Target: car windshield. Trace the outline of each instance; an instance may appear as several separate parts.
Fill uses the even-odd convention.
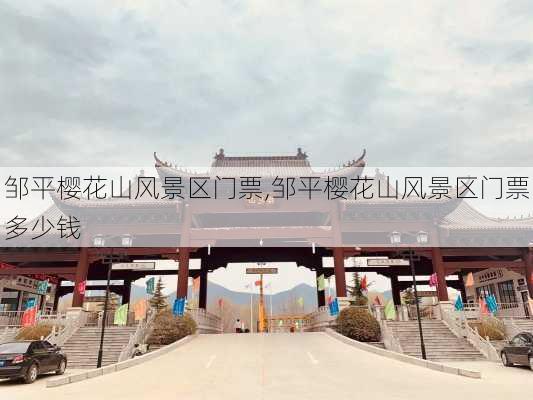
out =
[[[22,353],[26,352],[30,344],[30,342],[15,342],[11,343],[8,343],[0,344],[0,354]]]

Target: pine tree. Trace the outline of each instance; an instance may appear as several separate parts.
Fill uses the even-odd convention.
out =
[[[156,286],[153,297],[150,299],[150,303],[151,307],[155,309],[157,313],[168,308],[167,295],[166,297],[163,293],[164,285],[160,276],[159,279],[156,285]]]
[[[362,279],[361,278],[359,272],[354,272],[352,280],[352,286],[348,286],[348,291],[351,297],[353,297],[356,305],[365,305],[368,303],[368,299],[361,286]]]
[[[416,303],[415,297],[414,294],[414,289],[410,287],[411,288],[408,288],[403,292],[402,297],[403,303],[407,305],[415,305]]]

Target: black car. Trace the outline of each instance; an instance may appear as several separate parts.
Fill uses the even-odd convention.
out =
[[[67,359],[59,347],[50,344],[49,342],[39,340],[37,341],[24,341],[12,342],[0,344],[0,378],[6,378],[13,379],[22,378],[25,383],[33,383],[39,374],[54,372],[59,375],[63,374],[67,365]]]
[[[527,332],[523,332],[515,336],[501,351],[501,355],[502,363],[506,366],[518,365],[529,366],[533,371],[533,334]]]

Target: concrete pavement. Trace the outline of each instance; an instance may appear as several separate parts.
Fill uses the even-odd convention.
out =
[[[509,369],[488,363],[480,364],[491,371],[480,380],[445,374],[392,360],[351,347],[322,333],[299,334],[243,334],[205,335],[167,354],[138,366],[112,374],[73,384],[44,390],[41,381],[33,385],[17,385],[0,383],[0,398],[15,400],[51,399],[58,400],[91,400],[98,399],[133,400],[151,398],[192,400],[197,399],[304,399],[308,400],[329,398],[346,399],[395,399],[426,400],[475,398],[496,399],[522,398],[533,391],[533,371],[521,369]],[[461,364],[468,368],[476,366]]]

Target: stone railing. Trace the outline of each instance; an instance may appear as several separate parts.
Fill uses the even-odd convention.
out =
[[[388,326],[386,320],[378,320],[380,324],[381,332],[381,338],[383,342],[386,349],[400,353],[403,353],[403,350],[399,341],[394,336],[391,330]]]
[[[220,317],[208,312],[205,309],[197,308],[186,311],[188,312],[195,321],[197,325],[197,332],[203,334],[217,334],[222,333],[222,322]]]
[[[52,332],[46,339],[48,341],[52,344],[59,346],[62,346],[67,340],[71,338],[74,333],[81,327],[85,325],[87,316],[85,311],[80,308],[70,308],[67,312],[63,322],[61,325],[63,329],[59,329],[54,325]]]
[[[20,328],[16,327],[5,327],[4,329],[0,331],[0,343],[3,343],[8,342],[14,340]]]
[[[441,302],[440,312],[442,320],[457,337],[466,338],[469,343],[486,357],[489,361],[499,361],[500,359],[498,352],[494,346],[493,346],[488,338],[481,337],[476,329],[471,328],[468,323],[466,314],[460,311],[455,311],[452,304],[449,302]]]
[[[132,357],[135,351],[135,345],[140,345],[144,343],[151,330],[153,322],[157,313],[153,309],[148,314],[146,319],[139,322],[135,333],[130,335],[130,338],[128,343],[121,352],[119,358],[119,362],[124,361]]]
[[[324,331],[328,328],[334,329],[336,325],[336,317],[330,315],[329,311],[329,307],[323,306],[317,310],[305,316],[310,321],[309,325],[305,329],[305,331],[314,332],[320,331]]]
[[[521,329],[516,325],[514,319],[512,318],[506,318],[502,320],[505,328],[505,334],[507,338],[512,338],[518,334],[521,333]]]

